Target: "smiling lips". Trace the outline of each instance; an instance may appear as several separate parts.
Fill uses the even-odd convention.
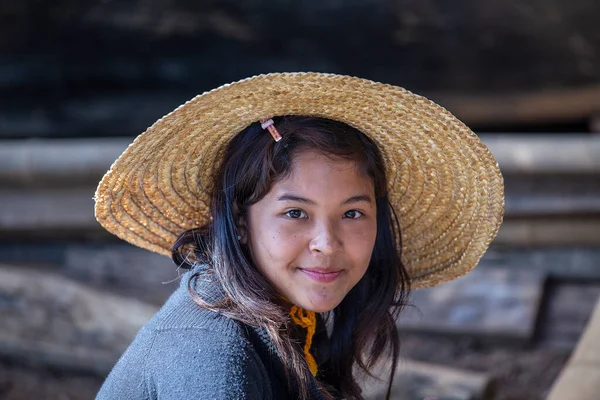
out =
[[[334,271],[324,269],[315,268],[313,269],[300,269],[300,271],[310,278],[318,282],[323,283],[328,283],[332,282],[341,274],[342,270]]]

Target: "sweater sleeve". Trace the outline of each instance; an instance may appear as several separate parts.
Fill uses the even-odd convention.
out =
[[[266,371],[254,349],[245,339],[199,328],[179,328],[154,331],[146,351],[132,350],[139,354],[133,355],[126,352],[102,387],[112,388],[111,392],[106,391],[97,399],[148,399],[165,400],[206,399],[223,400],[238,399],[255,400],[272,398],[269,381]],[[135,396],[130,395],[135,392]]]

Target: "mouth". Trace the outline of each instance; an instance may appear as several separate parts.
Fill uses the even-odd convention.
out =
[[[308,277],[317,282],[322,283],[329,283],[335,281],[342,272],[342,270],[334,270],[322,268],[304,269],[300,268],[299,270]]]

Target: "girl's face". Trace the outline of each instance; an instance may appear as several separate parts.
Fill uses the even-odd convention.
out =
[[[297,154],[294,158],[290,175],[274,184],[266,196],[248,208],[247,239],[253,260],[259,269],[282,296],[297,306],[316,312],[326,312],[336,307],[365,274],[374,248],[377,228],[375,198],[373,182],[364,172],[360,171],[355,162],[343,160],[333,160],[315,151],[308,150]]]

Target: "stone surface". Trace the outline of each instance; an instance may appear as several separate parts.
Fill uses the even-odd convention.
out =
[[[492,392],[489,397],[473,398],[479,400],[542,400],[569,356],[568,352],[545,348],[534,345],[529,346],[515,345],[504,341],[494,343],[484,342],[473,338],[461,337],[450,335],[425,335],[421,333],[401,333],[401,356],[406,359],[421,361],[436,365],[442,365],[452,369],[471,371],[476,371],[490,376],[493,380],[490,388]]]
[[[552,389],[546,400],[588,400],[600,398],[600,370],[596,367],[598,364],[591,365],[581,364],[571,366],[567,365],[555,385]]]
[[[399,362],[392,388],[391,398],[407,400],[464,400],[481,399],[485,398],[489,391],[491,380],[486,374],[409,360],[404,359]],[[364,398],[372,400],[384,400],[387,389],[387,379],[385,375],[386,367],[381,367],[375,375],[382,380],[366,379],[362,385]]]
[[[102,383],[104,377],[71,371],[51,369],[45,367],[35,367],[12,363],[7,360],[0,358],[0,399],[5,400],[30,400],[34,399],[53,400],[89,400],[94,398]]]
[[[83,246],[71,245],[66,248],[61,272],[66,276],[94,286],[133,297],[160,306],[172,292],[178,287],[179,282],[178,275],[186,271],[178,270],[173,262],[167,257],[124,243],[107,246]]]
[[[596,306],[577,345],[577,346],[570,359],[553,386],[546,400],[560,400],[564,399],[575,400],[587,400],[600,397],[600,300]]]
[[[600,297],[600,281],[581,282],[552,280],[547,287],[543,311],[540,316],[538,327],[539,333],[537,339],[540,346],[553,349],[569,351],[573,349],[580,339],[593,312],[595,306]]]
[[[398,321],[399,330],[488,337],[527,341],[532,337],[543,292],[544,275],[534,271],[479,267],[460,278],[433,288],[416,290],[412,293],[411,302],[414,306],[406,308]]]
[[[31,241],[27,243],[0,243],[0,264],[4,263],[44,273],[53,273],[106,292],[129,297],[161,306],[166,299],[175,289],[179,282],[178,278],[180,273],[170,259],[115,239],[115,242],[105,242],[101,244],[87,244],[75,242],[41,242]]]
[[[33,364],[87,372],[102,376],[106,375],[112,366],[131,341],[141,326],[157,311],[157,307],[138,301],[104,293],[57,275],[27,269],[0,265],[0,319],[2,323],[0,331],[0,356]]]

